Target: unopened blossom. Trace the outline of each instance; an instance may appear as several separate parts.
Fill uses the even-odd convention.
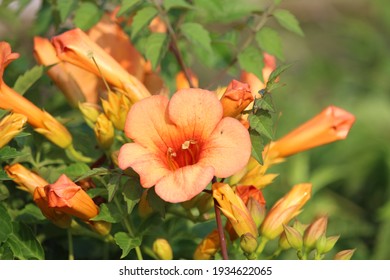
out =
[[[278,140],[270,143],[268,147],[265,148],[265,153],[269,156],[282,158],[287,157],[300,152],[346,138],[355,120],[355,116],[341,108],[334,106],[329,106],[320,113],[311,119]]]
[[[38,63],[48,67],[47,73],[50,78],[63,93],[71,105],[75,107],[81,102],[97,103],[99,98],[100,78],[94,74],[72,64],[60,60],[57,56],[56,51],[49,39],[37,36],[34,36],[34,56]]]
[[[220,183],[214,183],[212,186],[213,197],[217,200],[219,206],[222,212],[228,219],[238,236],[239,238],[243,235],[249,233],[254,237],[258,237],[258,233],[256,225],[248,209],[242,200],[233,190],[228,184]]]
[[[208,260],[213,259],[215,255],[220,249],[220,241],[219,234],[217,228],[210,233],[200,242],[195,251],[192,257],[196,260]]]
[[[352,257],[356,249],[349,249],[347,250],[343,250],[335,254],[334,258],[332,259],[337,260],[350,260]]]
[[[214,176],[224,178],[233,174],[245,166],[250,156],[251,150],[251,144],[248,131],[234,118],[224,118],[221,104],[213,92],[197,89],[184,89],[175,93],[170,100],[164,96],[154,96],[141,100],[133,105],[127,117],[124,134],[135,142],[122,145],[119,154],[119,168],[124,169],[131,167],[140,175],[141,185],[145,188],[155,187],[156,194],[166,201],[171,202],[181,202],[189,200],[201,192],[211,181]]]
[[[52,43],[56,49],[57,55],[61,60],[74,64],[103,78],[112,86],[121,89],[127,93],[132,102],[135,102],[146,97],[150,96],[150,92],[146,88],[141,81],[126,71],[118,62],[97,44],[89,38],[85,32],[78,28],[76,28],[65,32],[52,38]]]
[[[114,127],[112,123],[105,114],[103,114],[103,113],[99,115],[97,119],[94,127],[94,131],[97,141],[99,145],[102,149],[109,149],[113,143],[115,134]]]
[[[79,103],[78,106],[88,126],[89,126],[92,128],[93,128],[96,122],[98,117],[101,113],[103,111],[101,107],[98,105],[97,104],[84,102],[85,103]]]
[[[90,197],[81,187],[77,185],[65,175],[63,173],[58,179],[55,183],[45,186],[44,189],[47,199],[47,203],[49,207],[56,210],[79,218],[86,221],[94,217],[99,213],[99,209]]]
[[[12,113],[7,115],[0,120],[0,149],[4,146],[10,141],[18,134],[21,132],[24,127],[24,126],[27,121],[27,117],[25,115],[16,113]]]
[[[0,109],[10,110],[15,113],[24,114],[27,118],[27,122],[33,126],[37,132],[41,134],[60,147],[66,148],[72,145],[72,137],[68,130],[50,114],[40,109],[27,99],[13,90],[4,83],[2,76],[5,68],[10,62],[19,57],[19,55],[11,52],[11,46],[6,42],[0,42]]]
[[[321,236],[325,236],[327,227],[328,217],[326,216],[321,216],[318,218],[307,227],[304,233],[303,238],[304,245],[307,249],[311,249],[315,248],[317,240],[319,240]]]
[[[106,99],[102,99],[102,106],[105,114],[110,120],[112,122],[116,129],[120,130],[124,129],[126,119],[128,111],[129,111],[132,104],[130,100],[127,95],[122,92],[118,91],[117,92],[109,91]]]
[[[153,242],[152,249],[153,251],[160,260],[172,260],[173,258],[173,252],[171,247],[169,243],[166,239],[162,238],[158,238]]]
[[[296,184],[287,194],[277,201],[269,211],[266,216],[260,228],[261,235],[270,240],[274,239],[280,235],[283,231],[283,225],[286,224],[300,213],[303,206],[304,206],[311,196],[311,192],[312,186],[310,183]]]
[[[254,99],[249,85],[236,80],[232,80],[227,87],[225,92],[220,100],[222,104],[224,112],[224,116],[237,117]]]

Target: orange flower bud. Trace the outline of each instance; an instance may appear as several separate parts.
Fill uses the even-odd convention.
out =
[[[218,231],[219,230],[215,229],[204,238],[197,247],[195,251],[193,256],[194,260],[208,260],[213,259],[215,255],[218,251],[220,248],[220,241]]]
[[[13,181],[19,185],[20,189],[21,189],[30,193],[33,195],[36,187],[43,187],[49,184],[47,181],[35,173],[29,170],[22,165],[18,163],[15,164],[6,166],[5,165],[4,169],[7,173],[7,174]]]
[[[43,215],[53,223],[57,226],[61,228],[69,228],[71,224],[72,220],[72,217],[68,214],[61,211],[59,211],[53,208],[48,205],[48,199],[44,187],[36,187],[34,191],[33,197],[34,201],[40,209]]]
[[[16,136],[23,128],[27,120],[27,118],[25,115],[16,113],[11,113],[6,116],[0,120],[0,149],[4,146]]]
[[[232,80],[228,86],[225,92],[220,100],[222,104],[223,108],[223,116],[225,117],[229,116],[230,117],[237,117],[254,99],[254,98],[251,92],[248,84],[240,82],[236,80]]]
[[[159,238],[155,240],[152,247],[153,251],[160,260],[172,260],[173,258],[173,254],[172,249],[170,245],[167,240],[162,238]]]
[[[216,199],[222,212],[228,219],[238,236],[240,237],[244,234],[249,233],[253,235],[251,236],[257,237],[258,233],[256,225],[247,208],[244,203],[241,199],[233,190],[228,184],[220,183],[214,183],[212,186],[213,197]]]
[[[350,260],[352,257],[356,249],[350,249],[348,250],[344,250],[339,252],[335,255],[333,259],[336,260]]]
[[[3,82],[2,75],[6,66],[13,60],[19,57],[19,54],[11,53],[11,49],[9,44],[5,42],[0,42],[0,104],[0,108],[8,110],[25,115],[27,118],[27,122],[33,126],[37,132],[42,134],[52,142],[63,148],[69,147],[72,143],[72,137],[67,129],[53,117],[48,113],[40,109],[27,99],[10,88]]]
[[[99,209],[93,201],[85,191],[81,187],[77,185],[72,181],[64,174],[59,177],[59,178],[54,184],[50,184],[45,187],[45,191],[47,198],[47,202],[49,207],[55,210],[60,211],[79,218],[83,220],[88,220],[94,217],[99,213]]]
[[[327,225],[328,217],[326,216],[322,216],[317,219],[311,224],[308,227],[305,231],[303,237],[304,246],[309,250],[315,248],[316,243],[317,241],[321,236],[326,234]]]
[[[108,119],[106,115],[102,113],[98,117],[95,124],[94,129],[95,134],[97,141],[99,145],[102,149],[109,149],[113,143],[115,134],[114,129],[112,122]]]
[[[111,56],[98,45],[89,38],[87,34],[80,29],[76,28],[68,31],[52,38],[52,42],[56,50],[58,57],[62,60],[73,64],[104,78],[108,83],[115,87],[122,89],[129,97],[132,102],[135,102],[146,97],[151,96],[149,92],[141,82],[135,77],[129,73]]]
[[[289,221],[300,213],[301,209],[311,196],[312,185],[308,183],[304,184],[298,184],[293,187],[287,194],[275,203],[266,216],[260,228],[261,235],[269,240],[273,239],[280,235],[283,231],[283,224],[287,224]]]
[[[329,106],[319,114],[313,118],[292,131],[280,139],[270,144],[268,151],[269,156],[282,158],[319,146],[339,140],[345,139],[347,136],[351,127],[355,121],[354,115],[340,108],[333,106]]]
[[[190,88],[190,85],[184,72],[185,71],[180,71],[176,76],[176,89],[178,90],[188,88]],[[196,88],[199,86],[199,82],[197,77],[192,71],[188,70],[189,75],[193,86]]]
[[[123,131],[125,124],[126,118],[132,104],[129,98],[122,92],[115,92],[109,91],[107,99],[102,99],[102,104],[104,112],[114,125],[116,129]]]

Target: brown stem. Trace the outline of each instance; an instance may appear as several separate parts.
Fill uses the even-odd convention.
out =
[[[214,197],[214,206],[217,228],[219,236],[221,248],[221,253],[224,260],[228,260],[229,259],[227,251],[226,241],[224,233],[223,224],[222,226],[221,212],[219,208],[219,205],[216,199]]]
[[[184,73],[185,76],[191,88],[194,88],[194,84],[192,82],[191,76],[189,71],[184,62],[184,60],[182,56],[178,47],[177,38],[175,32],[172,27],[166,15],[166,13],[161,7],[157,0],[153,0],[154,4],[167,27],[170,38],[171,38],[170,49],[174,55]]]

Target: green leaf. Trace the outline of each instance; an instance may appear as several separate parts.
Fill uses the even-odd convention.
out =
[[[256,33],[255,39],[259,46],[261,48],[268,53],[272,55],[274,55],[281,60],[284,61],[284,58],[281,39],[279,35],[276,31],[271,28],[267,27],[263,27],[260,31]]]
[[[189,22],[188,23],[184,23],[180,28],[180,29],[182,33],[190,42],[203,48],[209,52],[212,52],[211,44],[211,40],[210,33],[201,25],[197,23]]]
[[[110,173],[108,169],[103,167],[98,167],[100,168],[94,168],[85,173],[81,176],[76,179],[75,182],[85,179],[89,177],[95,176],[99,176],[106,175]]]
[[[270,93],[264,93],[263,97],[255,100],[254,105],[254,109],[261,109],[272,112],[275,112],[275,107],[273,103],[272,97]]]
[[[83,2],[77,9],[75,12],[74,20],[73,21],[76,26],[83,30],[87,30],[97,23],[100,19],[104,12],[100,10],[97,6],[97,5],[91,2]]]
[[[37,65],[32,68],[28,70],[23,74],[18,77],[14,85],[13,89],[17,92],[22,95],[38,80],[41,78],[44,72],[44,66],[40,65]]]
[[[132,26],[131,34],[131,38],[134,39],[141,30],[150,23],[153,18],[157,15],[158,11],[153,7],[147,7],[143,8],[137,12],[133,19]]]
[[[6,181],[11,180],[11,179],[4,170],[0,170],[0,181]]]
[[[66,21],[66,20],[70,14],[74,9],[77,3],[77,0],[70,0],[66,1],[57,1],[57,6],[56,4],[57,9],[59,12],[60,18],[62,23]]]
[[[270,92],[276,88],[277,88],[283,85],[276,81],[280,75],[290,67],[293,65],[291,64],[287,64],[279,66],[278,66],[270,75],[269,79],[267,83],[265,91],[268,92]]]
[[[142,240],[138,237],[133,238],[129,236],[130,235],[124,232],[117,232],[114,236],[115,241],[118,246],[122,249],[122,252],[121,259],[125,257],[129,254],[131,250],[141,245]]]
[[[147,38],[145,55],[147,59],[147,60],[151,61],[152,67],[154,69],[156,69],[163,57],[164,57],[167,50],[168,44],[168,38],[167,34],[163,33],[153,33]]]
[[[40,243],[38,242],[30,228],[22,223],[18,223],[14,222],[13,225],[13,233],[9,235],[6,243],[9,245],[16,258],[23,260],[35,259],[42,260],[44,259],[44,252],[42,247]]]
[[[173,8],[182,8],[189,9],[194,8],[191,5],[184,0],[165,0],[163,4],[165,9],[167,11]]]
[[[14,260],[14,255],[12,251],[8,245],[8,244],[5,243],[0,246],[0,260]]]
[[[263,77],[262,70],[264,66],[263,53],[253,46],[249,46],[238,55],[238,60],[240,67],[246,71],[254,74],[262,81],[263,81]]]
[[[18,212],[18,216],[15,219],[16,221],[28,223],[28,224],[32,223],[36,223],[42,221],[46,221],[47,219],[42,213],[40,209],[36,204],[30,203],[29,202],[22,210]]]
[[[261,109],[260,109],[255,113],[257,114],[253,114],[249,115],[249,119],[250,127],[255,130],[262,135],[272,140],[273,138],[273,124],[272,117],[269,112]]]
[[[12,220],[5,207],[1,204],[0,205],[0,244],[6,241],[8,237],[12,232]]]
[[[10,195],[10,193],[8,189],[5,185],[1,184],[0,185],[0,201],[6,200]],[[2,181],[2,175],[7,176],[5,171],[1,170],[0,171],[0,181]],[[9,178],[5,180],[10,180]]]
[[[282,1],[283,0],[274,0],[275,5],[279,5]]]
[[[19,151],[16,150],[16,149],[9,146],[6,146],[0,149],[0,162],[6,160],[26,155],[26,153]]]
[[[108,202],[111,202],[114,197],[116,192],[118,189],[120,183],[121,175],[119,174],[112,176],[109,181],[106,187],[108,192]]]
[[[135,206],[139,201],[141,197],[142,193],[142,189],[143,189],[140,184],[139,181],[132,178],[131,178],[127,180],[123,186],[123,190],[122,194],[126,203],[127,207],[127,213],[130,214],[133,210]]]
[[[163,217],[165,216],[166,209],[165,208],[166,204],[155,192],[154,188],[150,189],[149,189],[147,193],[147,201],[154,211],[158,213]]]
[[[262,154],[264,147],[264,145],[262,137],[256,130],[250,129],[249,132],[252,145],[251,155],[261,164],[263,164],[263,159]]]
[[[63,171],[63,173],[67,175],[69,178],[73,180],[78,177],[82,176],[86,173],[90,171],[90,169],[88,165],[84,163],[80,162],[76,163],[73,163],[66,167]]]
[[[124,14],[125,13],[130,12],[139,5],[139,4],[143,2],[140,0],[123,0],[119,10],[117,14],[118,17]]]
[[[290,11],[282,9],[277,9],[273,14],[276,19],[280,25],[286,29],[295,33],[301,36],[305,36],[301,28],[297,19],[296,18]]]
[[[100,210],[98,215],[91,219],[91,220],[96,221],[106,221],[112,223],[117,223],[121,221],[122,219],[122,215],[116,206],[112,204],[108,203],[104,203],[100,205]]]

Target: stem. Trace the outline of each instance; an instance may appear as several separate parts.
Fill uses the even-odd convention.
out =
[[[128,215],[125,215],[122,221],[127,231],[131,237],[134,237],[134,235],[131,224],[127,218]],[[136,246],[135,249],[138,261],[139,260],[143,260],[143,258],[142,253],[139,246]],[[123,217],[123,213],[121,207],[121,206],[116,196],[113,198],[115,204],[118,208],[122,215]]]
[[[71,230],[72,229],[67,229],[68,248],[68,259],[70,260],[74,260],[74,256],[73,241]]]
[[[227,252],[226,240],[225,239],[224,230],[222,225],[221,212],[217,201],[214,197],[214,207],[216,220],[219,237],[221,246],[221,253],[224,260],[228,260],[229,258]]]
[[[180,66],[183,71],[186,78],[191,88],[194,88],[194,84],[192,82],[191,76],[189,71],[185,64],[182,56],[179,49],[175,32],[167,17],[166,13],[161,7],[157,0],[154,0],[153,2],[166,26],[167,26],[168,32],[171,38],[170,49],[175,56]]]
[[[265,246],[269,240],[267,238],[263,237],[262,236],[261,241],[257,249],[256,250],[256,254],[259,255],[262,253],[265,247]]]
[[[226,67],[217,74],[212,83],[209,84],[207,88],[209,88],[222,78],[231,67],[237,63],[238,59],[238,54],[240,53],[251,44],[257,32],[266,24],[268,17],[272,15],[272,13],[276,7],[276,6],[273,2],[264,12],[260,18],[260,19],[251,31],[249,35],[239,47],[234,56],[234,57]]]

